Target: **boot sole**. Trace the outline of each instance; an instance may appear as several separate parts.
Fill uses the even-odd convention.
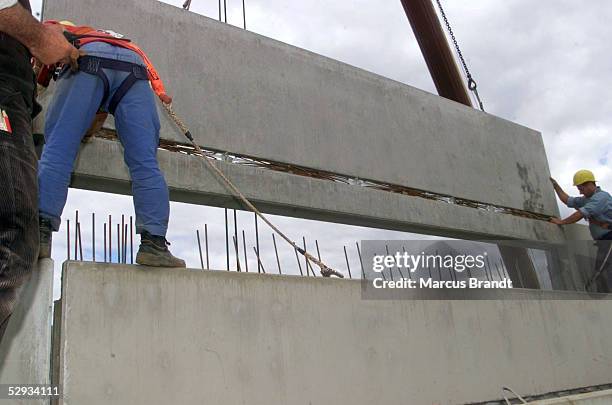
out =
[[[185,268],[186,266],[184,262],[170,261],[153,254],[144,252],[138,252],[136,258],[136,263],[146,266],[157,267],[181,268]]]

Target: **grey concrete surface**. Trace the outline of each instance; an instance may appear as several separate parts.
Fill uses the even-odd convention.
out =
[[[51,322],[52,318],[53,284],[53,261],[49,259],[44,259],[38,262],[38,267],[22,292],[21,299],[10,320],[0,348],[0,384],[50,384]],[[10,400],[12,404],[23,405],[45,404],[49,401],[41,400]],[[0,403],[5,403],[1,399]]]
[[[141,46],[154,62],[170,94],[174,96],[176,109],[185,119],[200,144],[212,148],[364,178],[377,180],[509,207],[552,214],[558,213],[555,197],[549,182],[549,169],[541,135],[533,130],[328,58],[153,0],[45,0],[44,18],[68,19],[80,24],[89,24],[123,33]],[[164,117],[162,127],[162,137],[184,142],[182,135]]]
[[[612,300],[589,300],[586,294],[521,290],[499,291],[496,301],[362,300],[359,281],[175,269],[157,269],[134,266],[67,262],[63,269],[60,380],[64,387],[64,404],[260,404],[454,404],[501,399],[501,386],[510,386],[528,396],[608,383],[612,374]]]
[[[481,210],[415,197],[324,180],[220,162],[215,162],[239,188],[262,211],[275,214],[357,225],[470,239],[522,239],[532,241],[533,245],[540,241],[561,242],[566,239],[564,228],[541,221]],[[201,158],[160,150],[158,158],[171,192],[171,199],[189,203],[242,208]],[[78,158],[72,183],[73,187],[130,194],[129,174],[123,162],[123,150],[118,142],[97,139],[83,147]]]
[[[612,390],[606,390],[604,391],[567,396],[561,398],[536,401],[529,403],[532,405],[608,405],[612,403]]]

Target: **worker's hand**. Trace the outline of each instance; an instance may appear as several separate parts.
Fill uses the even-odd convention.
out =
[[[40,32],[34,44],[30,46],[29,50],[35,58],[45,65],[52,65],[59,62],[63,63],[70,64],[72,68],[78,67],[77,61],[81,53],[71,44],[67,41],[63,34],[63,28],[59,25],[41,25]]]
[[[159,95],[160,100],[165,104],[171,104],[173,100],[170,96],[164,93],[163,93]]]
[[[550,177],[549,178],[553,186],[554,187],[559,186],[557,182],[554,178]]]
[[[549,222],[558,225],[563,225],[563,221],[559,218],[554,217],[550,219]]]

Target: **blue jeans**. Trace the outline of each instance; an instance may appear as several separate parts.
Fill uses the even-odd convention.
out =
[[[53,98],[45,117],[45,145],[39,165],[38,175],[40,216],[49,219],[55,232],[59,229],[61,215],[66,202],[71,174],[81,141],[91,124],[103,98],[104,88],[102,81],[99,77],[82,72],[73,73],[68,71],[58,80]],[[145,230],[154,235],[166,236],[169,217],[169,195],[167,186],[157,161],[160,124],[156,108],[155,97],[147,80],[138,80],[122,99],[114,114],[118,137],[124,148],[124,159],[132,180],[132,191],[136,217],[136,232],[141,233]],[[120,60],[144,65],[139,55],[131,50],[100,42],[93,42],[82,47],[88,55]],[[109,81],[109,101],[128,73],[104,68]],[[109,107],[105,104],[102,109]]]

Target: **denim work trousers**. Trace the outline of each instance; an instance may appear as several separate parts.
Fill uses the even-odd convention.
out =
[[[0,340],[1,340],[20,293],[21,287],[29,278],[38,255],[39,239],[36,172],[37,159],[33,145],[31,111],[27,106],[22,93],[18,91],[8,82],[0,81],[0,107],[8,118],[9,126],[3,126],[0,132]]]
[[[83,137],[90,126],[103,99],[104,89],[102,80],[97,76],[82,72],[73,73],[67,70],[59,80],[51,103],[45,117],[45,145],[39,165],[38,178],[40,194],[39,203],[40,216],[49,219],[54,230],[59,230],[61,216],[66,200],[72,170]],[[169,216],[169,192],[157,161],[160,123],[156,108],[155,97],[147,80],[138,80],[119,103],[114,115],[118,136],[124,148],[124,160],[129,170],[132,182],[132,191],[136,217],[136,231],[141,234],[144,229],[153,235],[166,236]],[[82,47],[88,55],[114,59],[144,65],[139,55],[131,50],[100,42],[93,42]],[[106,111],[109,101],[128,73],[109,69],[103,69],[109,81],[109,97],[102,109]]]

